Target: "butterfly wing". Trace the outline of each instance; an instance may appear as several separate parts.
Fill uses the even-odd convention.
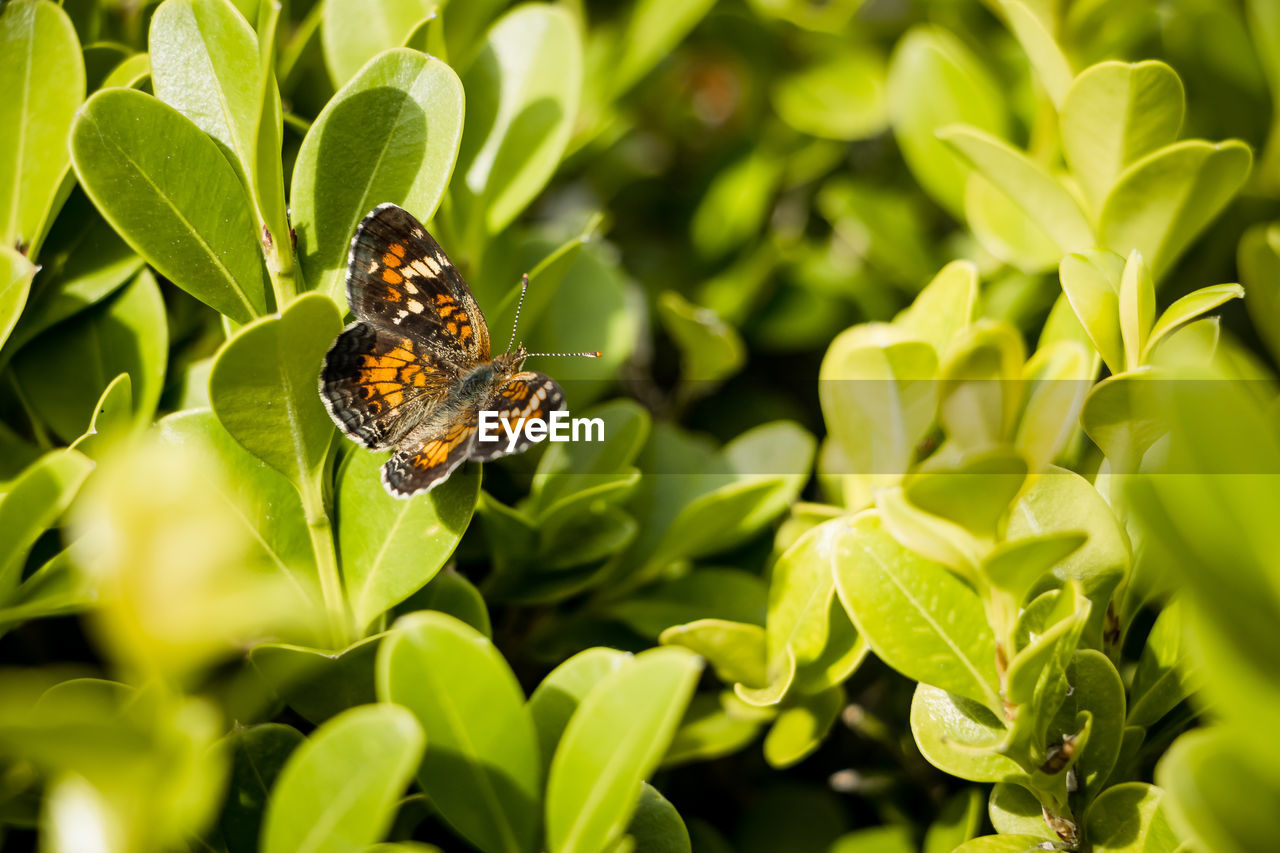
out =
[[[396,498],[408,498],[420,492],[428,491],[446,480],[453,470],[469,457],[476,433],[476,416],[473,411],[469,416],[457,418],[438,433],[409,442],[389,458],[382,468],[382,481],[386,489]]]
[[[499,423],[505,421],[520,432],[515,444],[511,447],[506,431],[499,427],[499,440],[494,442],[475,442],[469,457],[474,460],[484,461],[524,451],[532,444],[523,427],[530,420],[544,420],[550,424],[551,413],[564,409],[564,395],[557,383],[547,375],[534,371],[520,371],[506,378],[494,391],[485,409],[497,412]]]
[[[358,226],[350,251],[346,284],[349,303],[356,317],[388,331],[409,335],[441,357],[461,365],[483,362],[491,358],[487,324],[468,286],[438,244],[411,214],[390,203],[377,206]]]
[[[394,333],[357,320],[339,335],[325,357],[320,376],[320,394],[331,417],[343,432],[367,448],[378,450],[394,446],[444,398],[457,380],[457,368],[452,364],[441,360],[407,335]]]

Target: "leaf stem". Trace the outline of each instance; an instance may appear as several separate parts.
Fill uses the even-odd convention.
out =
[[[324,506],[321,487],[315,478],[309,478],[300,493],[306,518],[329,627],[330,641],[335,651],[346,648],[352,641],[352,627],[339,570],[331,523]]]
[[[280,235],[271,235],[271,246],[266,245],[269,232],[264,224],[264,248],[267,259],[267,267],[271,280],[277,311],[283,311],[297,295],[300,275],[293,250],[291,236],[287,233]]]

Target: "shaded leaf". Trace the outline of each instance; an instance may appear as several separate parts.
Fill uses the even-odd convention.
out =
[[[263,853],[343,853],[375,843],[390,826],[396,804],[406,786],[423,750],[423,732],[407,709],[386,704],[361,706],[347,711],[320,727],[290,758],[280,774],[264,815],[262,842]]]
[[[419,781],[444,818],[456,829],[486,851],[533,851],[535,844],[542,771],[536,731],[516,677],[490,641],[470,627],[445,614],[426,611],[399,619],[379,653],[377,678],[378,698],[407,706],[420,721],[428,739],[427,753],[419,770]]]
[[[245,323],[267,311],[267,283],[249,198],[235,172],[211,138],[182,115],[153,97],[133,90],[116,88],[98,92],[81,108],[71,132],[72,159],[82,187],[104,217],[137,253],[174,284],[237,322]],[[193,173],[201,176],[199,183],[188,179]]]
[[[0,9],[0,90],[6,94],[0,101],[0,126],[7,129],[0,139],[0,244],[11,247],[39,245],[53,218],[55,208],[66,196],[60,191],[69,165],[65,142],[74,114],[85,97],[85,73],[80,44],[70,18],[59,4],[16,0]]]
[[[461,84],[449,65],[415,51],[399,48],[384,52],[366,66],[327,103],[304,137],[292,174],[290,200],[298,254],[309,287],[342,302],[344,277],[351,238],[358,223],[377,205],[388,201],[399,205],[424,222],[429,221],[441,200],[456,158],[462,130],[463,96]]]
[[[653,772],[671,740],[693,692],[701,666],[696,656],[680,648],[658,648],[641,653],[630,663],[600,680],[584,699],[572,717],[552,761],[547,784],[546,821],[548,848],[555,853],[599,850],[619,837],[637,809],[641,782]]]

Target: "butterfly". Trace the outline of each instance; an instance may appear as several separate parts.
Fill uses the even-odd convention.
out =
[[[550,415],[565,408],[561,386],[545,374],[521,369],[525,359],[537,355],[575,355],[599,358],[600,353],[528,353],[522,344],[512,349],[529,278],[525,274],[510,343],[505,353],[491,358],[489,333],[482,311],[461,275],[423,225],[400,206],[380,204],[359,223],[352,241],[346,277],[347,297],[355,320],[340,333],[325,356],[320,373],[319,393],[331,418],[346,435],[370,450],[396,450],[380,470],[383,484],[391,495],[404,499],[438,486],[465,460],[485,461],[525,450],[532,442],[523,428],[515,441],[477,442],[480,411],[492,411],[512,425],[550,419]]]

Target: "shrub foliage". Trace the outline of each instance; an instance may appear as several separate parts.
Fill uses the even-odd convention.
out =
[[[0,829],[51,851],[638,851],[1261,851],[1279,838],[1280,568],[1276,359],[1280,357],[1280,58],[1280,8],[1267,0],[1128,2],[697,0],[534,3],[404,0],[8,0],[0,10],[0,697]],[[600,360],[552,365],[575,413],[603,419],[605,442],[550,445],[500,463],[462,468],[429,496],[397,502],[379,484],[380,458],[340,439],[315,391],[319,366],[347,311],[342,279],[355,224],[386,201],[424,220],[465,274],[499,342],[513,319],[522,271],[532,279],[521,335],[535,350],[603,350]]]

